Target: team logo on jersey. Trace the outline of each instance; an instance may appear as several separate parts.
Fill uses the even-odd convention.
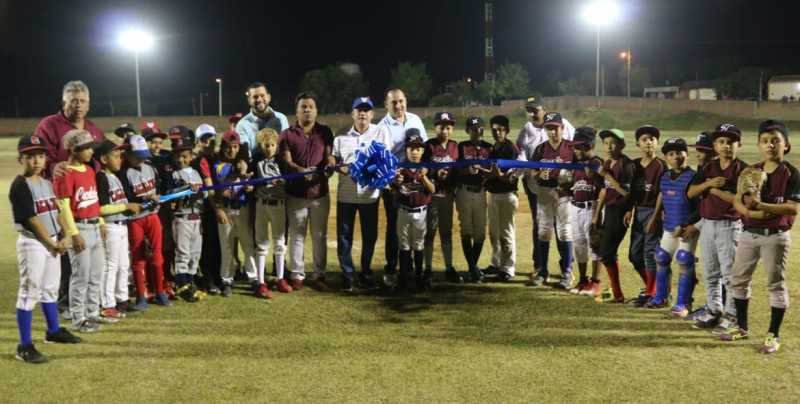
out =
[[[134,193],[138,196],[143,196],[151,194],[155,187],[155,179],[151,178],[138,183],[133,185],[134,189]]]
[[[37,216],[43,214],[53,211],[58,211],[57,203],[57,199],[54,197],[50,197],[46,198],[39,199],[34,201],[35,212]]]
[[[402,195],[408,195],[415,192],[423,192],[425,188],[424,184],[420,181],[416,181],[408,183],[401,184],[399,191]]]
[[[123,200],[126,200],[126,197],[122,188],[118,187],[117,187],[109,191],[111,192],[110,193],[109,198],[112,204]]]
[[[99,202],[97,189],[93,186],[91,186],[87,189],[81,186],[77,190],[75,194],[75,200],[78,202],[75,209],[84,209],[95,204]]]

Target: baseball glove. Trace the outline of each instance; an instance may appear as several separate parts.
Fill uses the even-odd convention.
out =
[[[596,226],[590,229],[590,246],[594,251],[599,252],[603,237],[603,230],[600,226]]]
[[[767,180],[767,174],[763,171],[754,167],[748,167],[741,172],[737,184],[737,197],[741,200],[742,196],[749,195],[756,202],[761,202],[761,191]]]

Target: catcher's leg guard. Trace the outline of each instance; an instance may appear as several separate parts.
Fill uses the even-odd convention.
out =
[[[656,279],[656,292],[651,301],[656,304],[660,304],[667,296],[667,291],[669,288],[669,283],[671,268],[671,263],[672,259],[669,252],[660,247],[656,249],[654,255],[658,267]]]
[[[693,254],[685,250],[679,250],[676,255],[676,260],[679,264],[680,272],[678,286],[678,294],[676,304],[672,309],[684,309],[689,303],[695,283],[695,264],[696,260]]]

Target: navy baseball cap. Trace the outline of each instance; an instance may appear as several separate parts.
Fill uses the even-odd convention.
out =
[[[107,139],[100,142],[94,148],[94,155],[93,157],[99,161],[99,158],[105,155],[114,150],[126,149],[130,145],[123,143],[119,145]]]
[[[478,127],[485,126],[483,118],[478,116],[475,116],[467,118],[466,123],[466,129],[469,129],[474,127]]]
[[[25,135],[20,138],[18,144],[18,152],[20,153],[27,152],[35,150],[47,150],[46,142],[43,138],[36,135]]]
[[[659,140],[660,135],[660,131],[657,127],[650,125],[644,125],[636,130],[635,135],[635,139],[637,142],[640,137],[645,134],[648,134]]]
[[[784,122],[777,120],[773,119],[769,119],[759,124],[759,137],[760,134],[774,130],[778,131],[783,136],[785,141],[788,143],[788,129]],[[792,148],[787,144],[784,154],[788,154]]]
[[[541,106],[544,106],[543,99],[543,97],[539,94],[535,94],[530,96],[526,99],[525,107],[527,111],[527,109],[535,109]]]
[[[175,125],[170,128],[168,132],[169,134],[168,138],[172,140],[179,138],[188,139],[194,141],[195,139],[195,135],[193,131],[182,125]]]
[[[593,147],[595,145],[597,130],[594,128],[586,126],[587,127],[582,127],[576,128],[573,136],[573,140],[566,143],[569,145],[576,145],[584,143],[587,143]]]
[[[551,113],[547,113],[545,116],[543,126],[558,126],[563,127],[563,120],[562,116],[558,113],[557,112],[553,112]]]
[[[675,151],[673,150],[688,152],[688,147],[686,142],[684,139],[677,137],[672,137],[665,142],[661,149],[662,153],[666,155],[670,151]]]
[[[434,125],[444,124],[447,125],[454,125],[456,122],[451,113],[447,112],[439,112],[435,114],[434,121]]]
[[[370,109],[374,109],[374,105],[369,97],[358,97],[353,101],[352,108],[354,110],[360,106],[365,105],[369,105]]]
[[[171,141],[171,151],[189,150],[193,150],[195,146],[194,142],[190,139],[186,138],[176,138]]]
[[[705,131],[698,134],[694,145],[688,145],[688,147],[692,147],[700,150],[709,151],[714,151],[714,140],[711,131]]]
[[[414,146],[424,146],[424,142],[422,136],[420,132],[417,128],[408,128],[405,133],[405,142],[404,147]]]
[[[741,142],[741,131],[739,127],[732,123],[725,123],[718,125],[712,133],[713,140],[721,136],[727,136],[735,139]]]
[[[131,133],[135,134],[137,133],[134,127],[133,123],[124,123],[114,130],[114,134],[119,137],[122,138],[126,137],[127,134]]]

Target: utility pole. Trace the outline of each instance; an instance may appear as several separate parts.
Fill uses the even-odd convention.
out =
[[[199,95],[200,105],[200,116],[204,116],[203,107],[203,93],[204,92],[200,91],[200,97]]]
[[[493,35],[492,22],[493,18],[492,13],[492,0],[485,0],[485,75],[484,80],[495,80],[495,69],[493,55]]]

